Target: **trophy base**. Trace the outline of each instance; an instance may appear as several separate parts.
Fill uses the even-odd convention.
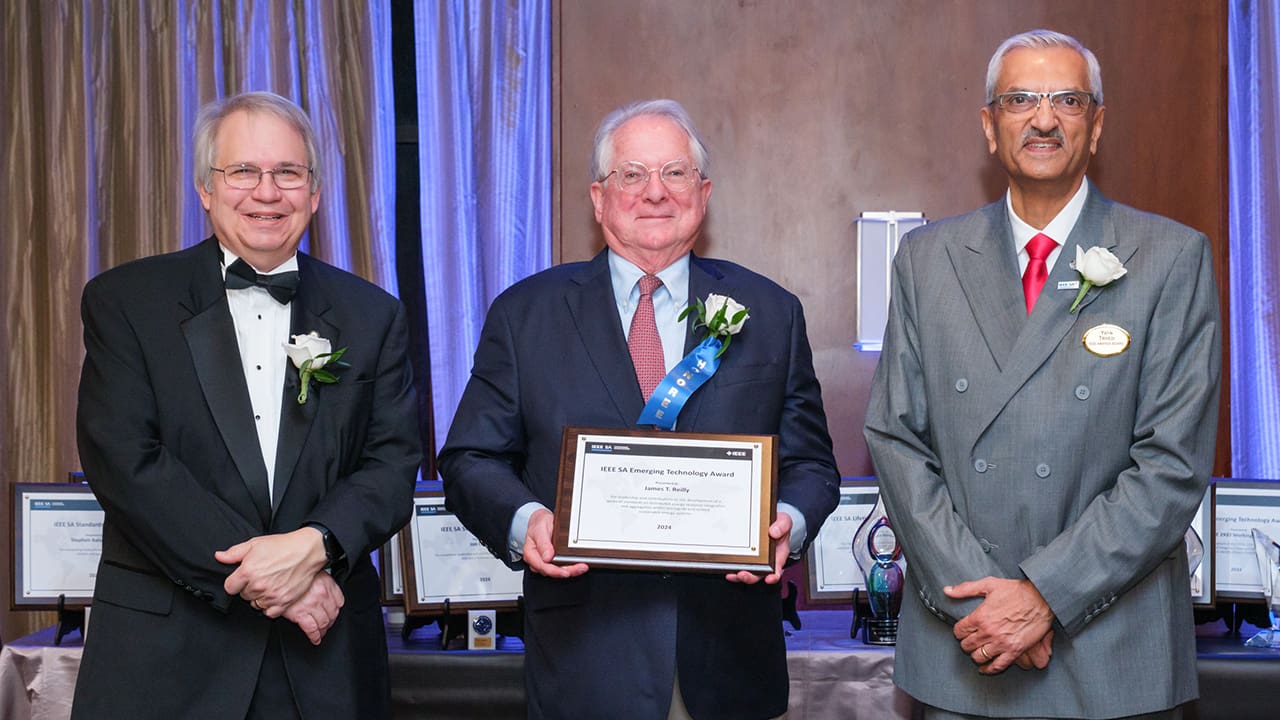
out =
[[[1244,645],[1249,647],[1272,648],[1280,649],[1280,629],[1264,629],[1245,642]]]
[[[895,645],[897,636],[899,622],[897,618],[890,619],[868,618],[863,621],[862,634],[863,643],[878,645]]]

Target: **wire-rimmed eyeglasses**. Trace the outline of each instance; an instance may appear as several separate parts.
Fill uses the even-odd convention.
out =
[[[220,168],[211,166],[210,170],[222,173],[227,186],[237,189],[251,190],[257,188],[264,174],[270,174],[277,188],[282,190],[295,189],[305,186],[309,181],[312,169],[306,166],[285,163],[270,170],[265,170],[255,165],[245,163],[241,163]]]
[[[647,187],[651,175],[657,172],[661,182],[670,192],[682,192],[694,186],[702,177],[699,169],[686,159],[676,159],[666,163],[659,169],[651,169],[637,161],[625,161],[606,176],[602,182],[608,180],[609,176],[617,174],[619,187],[628,193],[639,194]]]
[[[1063,90],[1044,93],[1028,91],[1018,91],[1003,93],[996,96],[992,103],[1000,109],[1011,114],[1021,114],[1039,109],[1042,101],[1048,98],[1051,109],[1064,116],[1076,116],[1083,115],[1091,103],[1096,101],[1093,95],[1085,91],[1073,90]]]

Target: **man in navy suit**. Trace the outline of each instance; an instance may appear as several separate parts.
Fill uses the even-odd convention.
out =
[[[94,594],[93,631],[87,638],[72,711],[75,718],[325,718],[388,717],[390,694],[378,580],[368,555],[408,520],[421,453],[403,307],[372,284],[296,251],[319,200],[319,161],[308,116],[292,102],[270,93],[246,93],[206,106],[195,123],[195,182],[214,235],[187,250],[128,263],[93,278],[82,295],[86,353],[80,387],[77,423],[80,455],[87,479],[105,511],[102,552]],[[334,376],[308,379],[296,364],[322,351],[326,339],[349,365],[324,368]],[[285,342],[314,332],[317,336],[298,342],[287,359]]]
[[[513,566],[525,568],[526,682],[530,718],[774,718],[787,711],[788,682],[777,584],[783,563],[801,554],[837,502],[839,483],[799,299],[774,283],[736,264],[692,255],[711,191],[705,147],[683,107],[668,99],[626,105],[605,118],[595,137],[591,197],[608,247],[589,262],[560,265],[519,282],[495,300],[485,322],[472,373],[439,460],[448,505],[490,550]],[[768,530],[777,543],[776,568],[769,574],[702,575],[596,569],[552,564],[551,532],[563,427],[635,428],[647,398],[627,341],[656,326],[661,345],[659,374],[669,370],[699,342],[692,323],[677,320],[682,309],[711,293],[729,296],[748,308],[751,315],[722,358],[718,372],[691,398],[678,416],[678,431],[778,435],[778,517]]]

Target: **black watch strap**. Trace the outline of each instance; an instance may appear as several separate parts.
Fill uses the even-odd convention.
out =
[[[336,538],[328,528],[322,524],[313,522],[306,525],[313,528],[321,532],[326,559],[325,569],[331,569],[342,562],[345,558],[345,554],[342,549]]]

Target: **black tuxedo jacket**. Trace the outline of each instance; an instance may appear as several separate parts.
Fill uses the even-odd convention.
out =
[[[307,404],[297,404],[299,375],[290,364],[281,397],[283,407],[276,463],[274,513],[220,268],[220,246],[214,237],[185,251],[135,261],[104,273],[86,284],[82,305],[86,353],[79,392],[78,443],[85,474],[106,515],[92,617],[76,691],[74,715],[79,718],[243,718],[249,705],[272,623],[276,623],[295,697],[305,718],[361,718],[386,716],[390,696],[378,580],[368,556],[408,520],[421,454],[403,308],[392,296],[356,277],[299,253],[300,286],[292,305],[292,333],[316,332],[347,349],[338,384],[313,384]],[[328,526],[348,555],[348,567],[337,576],[347,603],[320,646],[314,646],[287,620],[268,620],[222,588],[232,568],[216,562],[213,553],[254,536],[295,530],[310,521]]]
[[[565,582],[526,572],[526,671],[530,718],[666,718],[677,665],[683,698],[694,718],[770,718],[786,711],[788,684],[777,586],[733,584],[716,575],[675,575],[595,569]],[[439,460],[448,505],[496,556],[508,562],[507,535],[516,509],[532,500],[553,508],[563,426],[633,428],[644,405],[613,296],[606,250],[589,262],[557,266],[516,284],[494,301],[483,329],[472,374]],[[799,299],[769,280],[732,263],[692,257],[689,275],[689,300],[713,293],[731,296],[749,308],[750,318],[723,357],[718,371],[690,400],[679,416],[678,430],[691,432],[777,434],[779,438],[779,498],[803,512],[811,540],[837,502],[839,483]],[[689,329],[686,353],[701,340]]]

